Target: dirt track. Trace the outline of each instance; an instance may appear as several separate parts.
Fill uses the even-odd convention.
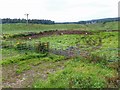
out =
[[[84,34],[89,35],[93,34],[93,32],[78,30],[49,30],[51,31],[38,32],[40,33],[29,32],[25,33],[28,34],[26,36],[22,36],[21,38],[21,36],[16,38],[20,39],[24,39],[35,38],[47,36],[54,35],[59,35],[68,34],[66,35],[73,34]],[[100,30],[96,32],[99,32],[97,33],[102,32],[116,32],[120,31],[120,30]]]
[[[88,35],[93,33],[87,31],[73,30],[61,30],[57,31],[56,29],[56,31],[52,30],[50,31],[46,31],[37,33],[33,33],[31,32],[27,34],[30,34],[24,37],[20,37],[20,39],[28,39],[29,37],[34,38],[42,37],[47,36],[54,35],[58,35],[69,34],[67,35],[72,34],[87,34],[85,35],[89,34]]]

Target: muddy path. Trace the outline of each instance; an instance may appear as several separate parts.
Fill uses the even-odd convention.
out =
[[[93,33],[91,32],[86,31],[74,30],[58,30],[60,31],[56,30],[49,30],[51,31],[46,31],[37,33],[29,32],[27,36],[18,37],[15,39],[27,39],[32,38],[30,39],[34,38],[38,38],[48,36],[55,35],[59,35],[68,34],[66,35],[75,34],[84,34],[88,35]]]
[[[29,70],[26,70],[26,71],[20,74],[16,74],[15,71],[17,66],[15,64],[13,65],[9,65],[2,68],[3,72],[2,73],[3,78],[4,78],[2,82],[3,89],[4,88],[21,88],[32,87],[32,85],[36,80],[43,79],[43,80],[47,79],[48,75],[52,73],[55,73],[56,71],[64,69],[65,65],[64,64],[70,59],[67,59],[63,60],[55,62],[48,62],[50,61],[46,62],[43,62],[40,64],[36,66],[31,66],[33,67]]]
[[[69,35],[74,34],[80,35],[79,34],[87,35],[91,35],[95,32],[88,31],[78,30],[49,30],[51,31],[46,31],[37,33],[33,32],[29,32],[25,33],[27,35],[19,36],[18,34],[17,38],[15,34],[15,39],[30,39],[31,37],[31,39],[43,37],[47,36],[56,35],[67,35],[65,34]],[[120,30],[99,30],[95,31],[96,33],[103,32],[119,32]],[[12,39],[14,39],[13,37]]]

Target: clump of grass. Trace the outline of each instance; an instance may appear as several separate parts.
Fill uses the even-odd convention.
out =
[[[88,60],[93,63],[101,63],[105,65],[108,63],[107,58],[106,60],[106,55],[100,56],[96,54],[91,54],[85,58],[87,59],[85,60]]]
[[[46,57],[46,54],[44,54],[32,53],[33,54],[24,55],[20,56],[7,59],[6,59],[2,61],[1,62],[2,65],[4,65],[16,63],[20,61],[22,61],[36,58],[41,58]]]
[[[20,74],[25,71],[30,69],[32,68],[28,65],[24,64],[22,65],[16,70],[16,74]]]
[[[16,57],[15,57],[4,59],[4,60],[0,62],[0,64],[5,65],[6,65],[22,62],[20,61],[24,61],[34,59],[38,59],[44,61],[49,61],[54,62],[62,60],[64,60],[64,58],[66,57],[52,54],[47,55],[49,54],[46,53],[42,54],[44,53],[33,53],[31,54],[24,55]]]
[[[76,58],[74,59],[73,59],[67,63],[66,63],[65,67],[66,66],[64,70],[61,70],[57,72],[54,74],[49,75],[48,79],[44,81],[43,80],[39,80],[34,83],[33,86],[35,88],[106,88],[107,86],[107,82],[105,78],[106,77],[113,77],[115,72],[113,72],[115,71],[108,68],[101,67],[101,65],[100,64],[96,64],[96,65],[91,63],[81,61],[81,59],[85,59],[83,58]]]

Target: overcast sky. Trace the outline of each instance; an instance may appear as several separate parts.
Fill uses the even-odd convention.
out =
[[[52,20],[58,22],[65,22],[69,21],[70,22],[74,21],[87,20],[103,18],[116,17],[118,16],[118,1],[120,0],[0,0],[0,18],[26,18],[24,14],[27,13],[31,14],[29,16],[30,19],[47,19]]]

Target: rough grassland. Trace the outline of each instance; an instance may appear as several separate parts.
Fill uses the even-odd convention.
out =
[[[25,24],[3,24],[2,26],[2,30],[3,34],[16,34],[26,32],[38,32],[42,31],[57,30],[117,30],[118,28],[118,22],[110,22],[103,24],[104,23],[90,24],[85,24],[87,25],[79,24],[56,24],[50,25],[36,24],[29,24],[28,26]]]
[[[109,30],[117,30],[117,22],[109,22],[109,23],[102,24],[104,23],[92,24],[84,25],[74,24],[70,25],[66,24],[46,25],[35,24],[27,26],[24,24],[4,24],[3,27],[3,33],[6,34],[16,34],[27,32],[37,32],[51,30],[77,30],[75,29],[81,30],[85,30],[89,31],[93,33],[92,31],[104,30],[108,30],[108,32],[96,32],[95,31],[93,35],[63,35],[65,34],[59,35],[55,35],[36,38],[33,38],[29,40],[23,39],[15,40],[17,41],[10,43],[13,38],[9,40],[10,39],[3,38],[2,41],[3,41],[2,46],[3,46],[2,51],[3,57],[1,62],[3,70],[2,77],[3,75],[2,79],[3,87],[6,88],[24,88],[28,87],[37,88],[113,88],[118,87],[119,82],[120,78],[118,75],[118,59],[119,61],[118,54],[118,32],[109,32]],[[34,45],[35,41],[48,42],[50,43],[50,48],[62,49],[66,50],[70,47],[76,47],[79,43],[78,47],[80,50],[79,56],[75,57],[71,57],[67,58],[63,56],[50,53],[49,54],[45,54],[27,50],[19,51],[21,50],[16,49],[16,46],[23,42],[28,44],[26,45]],[[98,38],[102,39],[101,45],[97,46],[93,43],[96,42],[97,44]],[[93,41],[89,40],[93,39]]]

